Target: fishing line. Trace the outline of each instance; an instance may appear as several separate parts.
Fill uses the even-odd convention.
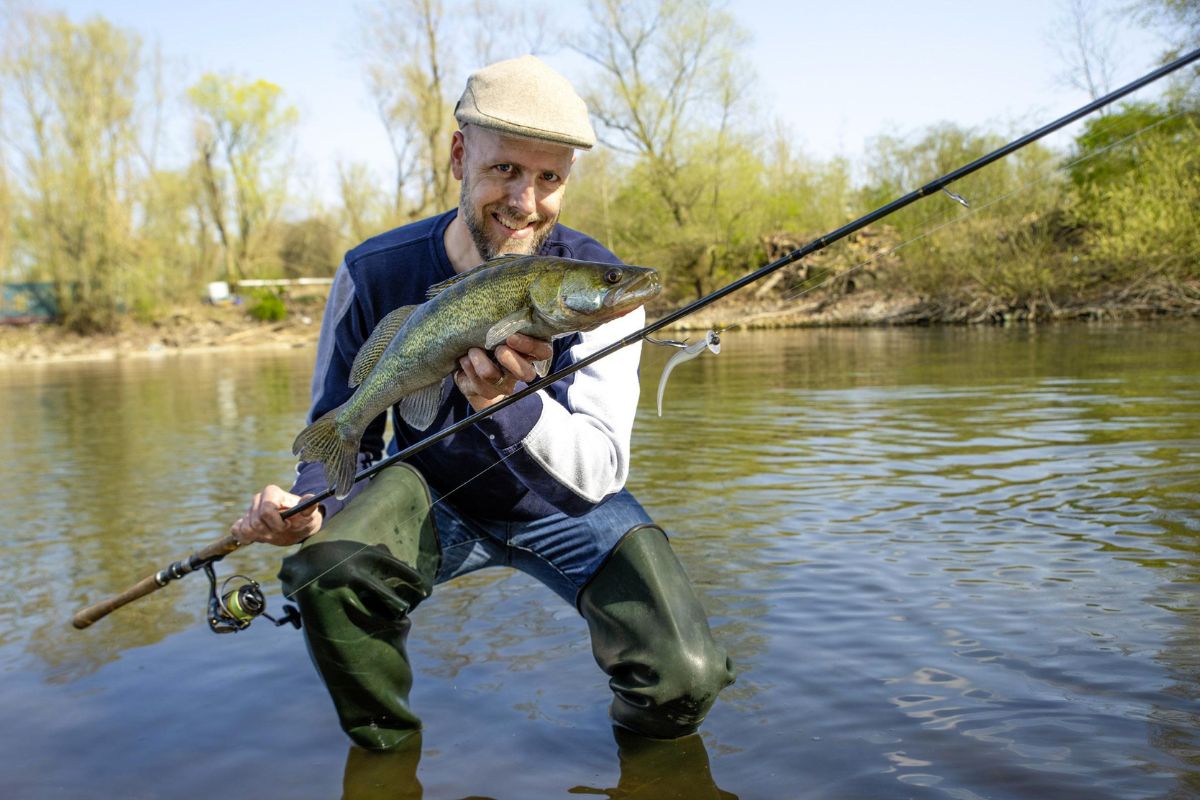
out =
[[[497,460],[450,490],[439,495],[438,499],[431,504],[428,510],[416,512],[400,521],[406,523],[415,521],[425,514],[432,514],[434,508],[470,483],[525,449],[526,443],[522,442],[509,453],[502,456]],[[302,590],[331,572],[339,568],[368,548],[374,546],[370,544],[362,544],[362,546],[328,568],[302,584],[290,593],[282,592],[284,598],[290,600]]]
[[[1046,170],[1036,178],[981,204],[969,203],[959,196],[946,190],[948,195],[967,209],[890,248],[882,250],[843,272],[827,272],[819,282],[786,295],[780,302],[792,301],[818,289],[835,279],[852,275],[875,261],[931,236],[950,226],[964,221],[994,206],[1043,183],[1059,173],[1065,173],[1074,167],[1104,155],[1116,148],[1122,146],[1156,128],[1189,113],[1181,110],[1148,125],[1098,150]],[[440,495],[427,512],[418,512],[402,521],[406,523],[417,520],[423,513],[431,513],[435,507],[476,479],[508,460],[511,456],[525,449],[526,445],[522,442],[515,449],[450,490]],[[290,600],[303,589],[340,567],[372,545],[364,545],[292,591],[282,593],[285,598]],[[721,333],[743,326],[744,322],[753,321],[753,318],[733,323],[721,329]],[[660,343],[646,335],[646,340],[654,344]],[[1140,169],[1141,165],[1137,164],[1133,169]]]
[[[1062,128],[1171,73],[1200,59],[1200,49],[1196,49],[1087,104],[968,163],[842,226],[708,294],[593,352],[570,365],[531,383],[482,410],[474,413],[398,451],[356,474],[353,482],[365,480],[527,397],[623,348],[643,341],[647,336],[715,302],[912,204]],[[146,595],[212,561],[219,560],[241,546],[230,534],[166,568],[144,578],[126,591],[78,612],[73,621],[76,628],[86,628],[115,609]],[[335,493],[327,489],[280,513],[283,520],[314,506]],[[914,238],[922,238],[936,232],[936,228]],[[483,471],[503,462],[503,458]]]
[[[1099,150],[1078,157],[1070,161],[1049,167],[1046,171],[1051,174],[1060,170],[1065,171],[1094,157],[1099,156],[1120,145],[1158,126],[1196,112],[1180,109],[1166,117],[1151,123],[1139,130],[1107,145]],[[1103,137],[1113,130],[1120,127],[1122,120],[1116,116],[1101,119],[1094,129],[1082,134],[1077,140],[1079,145],[1089,144]],[[920,220],[914,227],[918,229],[925,229],[935,224],[937,220],[949,218],[949,214],[931,205],[924,219]],[[952,191],[947,187],[942,187],[943,193],[955,200],[965,208],[970,209],[974,206],[960,195]],[[1041,179],[1036,179],[1018,187],[1011,193],[1028,188],[1038,183]],[[913,212],[925,206],[908,209]]]
[[[912,204],[1038,140],[1195,61],[1200,60],[1199,48],[1111,92],[920,187],[860,217],[790,253],[708,294],[644,327],[617,340],[570,365],[529,384],[525,388],[410,445],[357,474],[354,483],[363,480],[443,440],[613,353],[632,344],[642,341],[646,335],[668,326],[780,269],[828,246]],[[333,495],[333,489],[327,489],[283,513],[284,518],[308,508]]]

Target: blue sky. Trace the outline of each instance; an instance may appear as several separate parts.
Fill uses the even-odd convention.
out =
[[[779,117],[805,152],[820,159],[842,154],[854,161],[868,138],[879,133],[909,133],[941,121],[1013,131],[1035,127],[1089,99],[1058,77],[1064,68],[1052,42],[1062,5],[1055,0],[1007,0],[1003,3],[966,0],[818,3],[777,0],[734,0],[727,5],[752,37],[744,53],[757,75],[756,91],[761,112]],[[97,13],[161,45],[176,86],[187,86],[205,71],[229,72],[247,78],[262,78],[280,85],[301,114],[297,145],[306,180],[318,193],[329,196],[338,160],[362,160],[386,172],[392,162],[386,139],[372,107],[353,48],[357,20],[355,3],[306,0],[207,0],[202,3],[168,3],[127,0],[64,0],[40,5],[60,9],[78,19]],[[1149,69],[1165,46],[1157,37],[1126,21],[1113,32],[1120,57],[1114,84],[1119,85]],[[584,61],[564,50],[543,56],[574,80],[582,77]],[[579,0],[559,0],[552,8],[583,21]],[[1120,9],[1127,0],[1094,0],[1102,10]]]

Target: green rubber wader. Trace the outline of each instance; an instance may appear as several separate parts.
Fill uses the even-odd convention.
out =
[[[589,625],[595,659],[608,676],[613,695],[611,715],[615,723],[652,739],[675,739],[695,732],[722,689],[734,681],[733,667],[724,650],[714,641],[704,611],[690,581],[661,528],[644,524],[628,532],[580,594],[579,609]]]
[[[355,743],[370,749],[395,748],[420,729],[420,719],[408,708],[412,674],[405,647],[410,625],[409,612],[431,593],[440,558],[428,487],[417,471],[406,465],[398,465],[378,474],[359,495],[284,561],[279,575],[286,595],[300,606],[310,655],[332,698],[342,727]]]

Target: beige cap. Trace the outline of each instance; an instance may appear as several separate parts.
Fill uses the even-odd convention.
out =
[[[546,141],[582,149],[591,149],[595,143],[595,133],[590,123],[586,106],[567,79],[532,55],[498,62],[480,69],[469,76],[464,92],[455,108],[455,117],[460,125],[473,124],[509,135]]]

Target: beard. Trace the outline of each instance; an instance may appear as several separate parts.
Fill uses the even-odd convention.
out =
[[[548,220],[536,219],[532,222],[536,227],[533,235],[526,239],[512,239],[489,237],[484,224],[470,198],[470,185],[465,179],[461,185],[460,200],[460,211],[474,244],[480,255],[485,261],[500,255],[532,255],[538,252],[549,236],[557,220],[557,216]],[[504,208],[503,214],[512,219],[519,219],[523,216],[510,208]]]

